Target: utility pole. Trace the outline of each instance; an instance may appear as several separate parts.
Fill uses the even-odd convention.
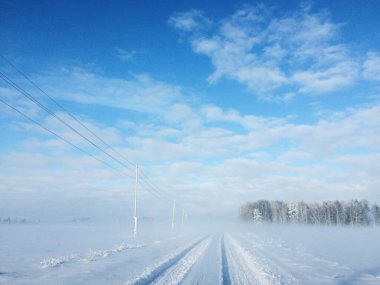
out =
[[[139,179],[138,174],[139,174],[138,170],[138,166],[136,164],[135,181],[135,190],[134,207],[134,228],[133,235],[135,239],[137,235],[137,225],[138,221],[137,216],[137,192]]]
[[[182,228],[184,224],[185,209],[183,208],[182,208],[182,212],[181,223]]]
[[[176,202],[174,198],[173,203],[172,218],[172,223],[171,227],[172,231],[174,231],[174,227],[175,215],[175,204]]]

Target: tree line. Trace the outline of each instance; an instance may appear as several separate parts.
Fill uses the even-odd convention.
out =
[[[30,221],[25,218],[21,218],[15,217],[16,218],[6,217],[0,217],[0,224],[19,224],[32,223],[36,223],[39,221]]]
[[[319,203],[292,202],[288,203],[281,201],[276,201],[261,200],[254,202],[249,202],[241,206],[239,210],[239,220],[257,223],[268,223],[289,224],[287,223],[302,224],[329,225],[368,225],[373,224],[380,225],[380,208],[377,204],[370,205],[367,200],[351,200],[346,202],[342,201],[326,201]]]

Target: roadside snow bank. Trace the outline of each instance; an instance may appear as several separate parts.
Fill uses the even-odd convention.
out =
[[[113,254],[118,253],[130,249],[136,249],[144,247],[140,244],[122,244],[114,246],[112,250],[90,250],[85,256],[76,254],[72,254],[68,256],[64,257],[60,257],[44,258],[40,263],[41,268],[51,268],[59,266],[66,263],[78,262],[79,261],[90,262],[105,258]]]

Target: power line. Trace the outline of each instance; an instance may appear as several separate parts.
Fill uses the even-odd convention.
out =
[[[156,191],[151,185],[147,184],[145,180],[140,179],[139,181],[145,183],[145,185],[142,185],[140,182],[140,185],[144,187],[143,189],[155,196],[157,198],[163,201],[167,201],[166,200],[162,195],[162,194]]]
[[[160,195],[165,196],[170,196],[167,193],[159,189],[152,185],[152,183],[151,183],[149,178],[148,177],[144,172],[145,171],[140,171],[141,179],[141,181],[143,181],[154,191]]]
[[[7,106],[24,117],[32,122],[37,125],[44,130],[52,134],[69,145],[83,153],[89,156],[108,167],[117,172],[123,175],[127,176],[132,177],[131,175],[127,175],[127,174],[121,171],[110,164],[96,157],[90,153],[84,150],[71,142],[55,132],[47,128],[37,121],[18,109],[14,107],[5,101],[1,98],[0,97],[0,102]],[[144,189],[154,196],[162,201],[167,201],[157,189],[146,180],[148,179],[143,179],[139,181],[144,181],[151,188],[142,188]],[[172,228],[174,227],[174,208],[173,209]],[[143,175],[147,178],[147,177],[144,173]],[[175,204],[175,200],[173,200],[174,202]],[[153,189],[151,190],[148,189]]]
[[[0,71],[0,77],[7,83],[14,88],[24,96],[34,103],[42,109],[68,127],[83,138],[108,156],[115,160],[120,164],[128,168],[127,166],[111,155],[106,152],[97,145],[91,141],[69,124],[44,105],[34,98],[31,94],[27,92],[4,74]],[[90,153],[82,149],[64,138],[55,132],[45,127],[38,122],[7,103],[3,100],[0,101],[28,119],[38,125],[45,130],[59,138],[75,148],[88,155],[89,155],[100,162],[113,169],[119,171],[117,172],[124,173],[111,165],[97,158]],[[144,189],[153,195],[158,199],[165,200],[162,193],[147,180],[147,176],[143,173],[144,177],[141,181],[146,184]],[[132,178],[132,175],[128,176]]]
[[[0,57],[12,67],[29,82],[37,89],[51,100],[51,101],[65,112],[73,119],[83,127],[94,136],[106,146],[111,149],[111,150],[122,158],[127,162],[134,167],[136,166],[136,165],[122,155],[100,137],[83,123],[75,116],[69,111],[46,92],[41,88],[23,72],[14,64],[7,58],[4,55],[0,54]]]
[[[103,149],[72,126],[63,119],[56,114],[36,99],[29,93],[27,92],[4,74],[0,71],[0,76],[3,80],[14,88],[18,91],[25,97],[34,103],[49,114],[54,117],[58,120],[63,124],[73,131],[92,145],[103,153],[105,154],[113,160],[115,161],[129,170],[130,166],[128,166],[121,161],[110,154]]]
[[[74,128],[37,100],[31,95],[22,88],[15,83],[4,74],[0,71],[0,77],[7,83],[14,88],[24,96],[30,100],[44,110],[49,114],[53,116],[80,136],[88,141],[98,149],[109,156],[120,164],[126,167],[128,167],[124,164],[110,155],[88,139]],[[11,108],[15,111],[28,119],[34,123],[38,125],[46,131],[54,135],[68,144],[86,154],[92,157],[98,161],[115,170],[123,174],[125,174],[119,170],[108,163],[101,160],[96,157],[90,153],[82,149],[61,136],[55,132],[45,127],[41,124],[35,120],[20,111],[1,99],[1,102]],[[144,189],[159,199],[164,200],[163,194],[148,181],[147,182],[147,177],[144,173],[144,177],[141,181],[145,183],[146,185]],[[129,177],[133,177],[130,174]]]
[[[130,167],[136,167],[136,165],[122,155],[93,131],[84,124],[75,116],[60,104],[52,97],[41,88],[24,73],[19,69],[9,60],[0,53],[0,57],[17,71],[21,75],[37,89],[50,99],[51,101],[78,123],[101,142],[129,164],[132,166],[128,166],[110,154],[97,144],[95,143],[47,107],[40,102],[30,94],[4,74],[5,73],[0,72],[0,77],[7,83],[18,91],[24,96],[63,124],[78,135],[88,142],[97,149],[108,156],[110,158],[126,168],[126,169],[131,171]],[[48,129],[33,119],[7,103],[3,100],[0,101],[28,119],[38,125],[45,130],[59,138],[75,148],[88,155],[107,166],[123,174],[123,172],[106,162],[99,159],[90,153],[80,148],[53,131]],[[152,185],[145,173],[142,173],[141,181],[145,184],[144,189],[156,197],[162,200],[166,200],[164,197],[169,195]]]
[[[29,116],[25,114],[25,113],[14,107],[5,101],[1,98],[0,97],[0,102],[1,102],[13,110],[29,120],[40,127],[44,130],[52,134],[61,140],[78,150],[110,168],[124,175],[126,175],[127,174],[123,172],[116,168],[110,164],[96,157],[90,153],[77,146],[71,142],[55,132],[45,127],[40,123]]]

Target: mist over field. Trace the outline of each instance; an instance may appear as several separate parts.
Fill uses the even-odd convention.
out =
[[[0,4],[0,284],[272,284],[380,284],[380,115],[380,1],[197,1],[155,3],[151,1],[50,1],[2,0]]]
[[[343,227],[321,226],[229,224],[207,225],[188,224],[178,225],[172,231],[170,224],[152,223],[142,223],[137,237],[133,238],[132,233],[125,223],[114,223],[73,222],[60,224],[44,223],[29,225],[10,224],[1,226],[0,230],[2,241],[0,248],[2,254],[1,271],[1,284],[176,284],[334,284],[379,284],[379,275],[380,249],[377,242],[380,237],[380,227]]]

